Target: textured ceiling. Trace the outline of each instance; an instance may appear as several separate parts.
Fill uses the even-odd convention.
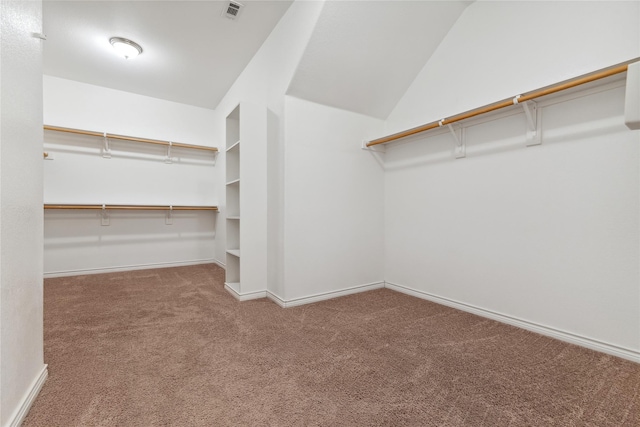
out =
[[[431,56],[449,30],[471,1],[387,1],[364,0],[360,1],[330,1],[325,4],[310,41],[288,90],[289,95],[375,117],[386,118]]]
[[[54,1],[44,0],[44,30],[47,37],[44,49],[44,74],[206,108],[215,108],[291,4],[290,0],[263,1],[241,0],[245,6],[237,20],[226,19],[222,14],[227,2],[219,1]],[[143,54],[132,60],[126,60],[114,54],[108,40],[115,35],[135,40],[144,48]]]

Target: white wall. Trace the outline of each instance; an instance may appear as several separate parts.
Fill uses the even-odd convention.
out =
[[[40,1],[4,1],[0,4],[1,28],[0,38],[1,74],[0,115],[0,427],[20,422],[46,376],[46,367],[43,361],[42,241],[42,172],[41,159],[42,137],[42,80],[41,41],[31,35],[42,31],[42,6]]]
[[[353,287],[381,283],[384,276],[383,260],[384,244],[382,229],[384,211],[383,207],[384,169],[375,156],[362,150],[359,143],[382,129],[383,121],[371,117],[287,96],[285,110],[286,117],[284,242],[285,264],[285,299],[289,301],[313,295],[339,291]]]
[[[44,199],[46,203],[93,204],[217,205],[216,173],[221,167],[214,154],[210,152],[172,148],[173,163],[165,164],[166,147],[111,140],[112,158],[106,159],[101,156],[103,141],[99,138],[45,130],[45,149],[55,160],[44,161]],[[212,261],[214,257],[216,213],[188,211],[173,213],[173,225],[165,225],[165,213],[160,211],[112,212],[109,226],[101,226],[99,212],[57,211],[48,210],[45,214],[45,274],[68,274],[117,268]],[[214,137],[214,111],[44,75],[44,123],[51,125],[222,148],[224,140]]]
[[[388,118],[387,133],[392,133],[434,121],[545,86],[635,58],[640,57],[640,1],[520,1],[516,0],[486,1],[479,0],[467,7]]]
[[[624,88],[620,84],[606,91],[543,108],[543,146],[524,148],[526,123],[523,113],[467,128],[467,158],[454,160],[451,135],[423,136],[387,147],[385,187],[386,281],[417,290],[422,296],[442,298],[506,320],[517,319],[568,340],[575,336],[580,343],[640,360],[639,190],[638,133],[626,129],[623,118]],[[476,2],[466,10],[390,117],[388,130],[395,130],[452,115],[483,104],[640,56],[640,2]]]

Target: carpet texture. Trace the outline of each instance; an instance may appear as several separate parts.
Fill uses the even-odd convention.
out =
[[[223,289],[224,271],[215,265],[205,265],[53,279],[45,280],[45,362],[49,364],[49,377],[23,425],[30,426],[500,426],[640,426],[640,365],[588,350],[447,307],[383,289],[284,310],[266,299],[239,303]]]

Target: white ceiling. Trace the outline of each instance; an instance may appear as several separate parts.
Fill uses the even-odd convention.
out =
[[[104,1],[44,0],[44,30],[47,37],[44,50],[44,74],[206,108],[215,108],[294,0],[239,0],[245,5],[238,19],[231,20],[222,16],[228,2],[216,0],[179,1],[117,0]],[[472,1],[448,0],[326,0],[307,47],[300,61],[287,93],[311,101],[384,119],[392,110],[458,18]],[[132,60],[125,60],[115,54],[108,41],[113,35],[135,40],[144,48],[143,54]]]
[[[44,74],[206,108],[215,108],[291,4],[292,0],[240,0],[244,6],[238,19],[231,20],[222,16],[227,1],[206,0],[196,1],[57,1],[45,0],[43,8],[44,18],[44,31],[47,37],[44,50]],[[115,55],[109,43],[109,38],[114,36],[124,37],[139,43],[144,49],[143,54],[132,60],[126,60]]]
[[[473,1],[434,1],[430,0],[414,1],[406,0],[384,1],[330,1],[325,4],[308,46],[304,54],[288,90],[288,94],[322,104],[381,118],[387,117],[464,10]]]

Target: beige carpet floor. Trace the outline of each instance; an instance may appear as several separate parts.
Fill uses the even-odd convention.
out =
[[[49,377],[23,426],[502,426],[640,426],[640,365],[419,299],[383,289],[284,310],[266,299],[239,303],[223,290],[224,271],[217,266],[209,265],[52,279],[45,280],[45,362],[49,364]]]

